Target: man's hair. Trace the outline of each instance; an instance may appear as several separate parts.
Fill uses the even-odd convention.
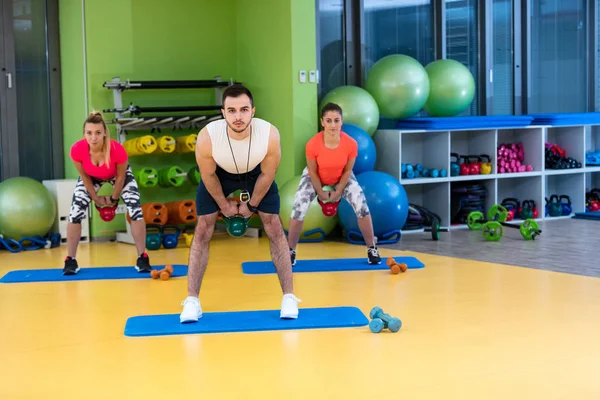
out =
[[[254,107],[253,98],[252,94],[251,94],[250,90],[241,84],[233,84],[225,88],[222,98],[222,103],[224,107],[226,97],[231,97],[236,98],[245,94],[249,97],[252,107]]]
[[[321,117],[324,117],[325,114],[330,111],[334,111],[339,113],[341,117],[342,116],[343,116],[342,112],[342,108],[337,104],[329,102],[322,108],[321,113]]]

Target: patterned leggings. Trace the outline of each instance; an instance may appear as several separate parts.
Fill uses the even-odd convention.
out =
[[[127,208],[132,221],[142,220],[143,217],[140,200],[140,194],[133,173],[128,165],[124,185],[121,193],[121,197]],[[80,176],[74,190],[69,218],[69,222],[79,224],[83,219],[87,209],[91,201],[91,198]],[[114,186],[116,177],[107,181],[99,180],[93,177],[90,177],[96,193],[104,183],[108,183]]]
[[[308,171],[308,166],[303,171],[297,191],[295,195],[291,218],[297,220],[304,220],[310,205],[317,195],[312,184]],[[342,193],[342,198],[346,200],[352,207],[358,219],[368,216],[370,212],[364,193],[354,174],[352,173]],[[335,187],[336,185],[331,185]]]

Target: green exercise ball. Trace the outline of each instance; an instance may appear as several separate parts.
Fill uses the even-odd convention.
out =
[[[310,230],[321,229],[327,235],[336,227],[339,220],[337,214],[332,217],[328,217],[323,214],[322,209],[316,198],[310,205],[304,221],[302,233],[299,239],[311,239],[320,237],[322,234],[310,234]],[[289,231],[289,224],[292,213],[295,195],[297,191],[301,176],[295,176],[282,185],[279,189],[280,199],[280,216],[284,230]]]
[[[319,109],[319,117],[322,108],[329,102],[339,105],[342,109],[344,123],[356,125],[366,131],[372,136],[375,132],[379,123],[379,110],[375,99],[365,89],[355,86],[340,86],[326,94],[322,100]]]
[[[428,74],[431,88],[429,97],[423,109],[430,115],[436,117],[449,117],[458,115],[468,109],[474,99],[475,93],[475,81],[473,76],[469,69],[461,63],[457,61],[449,59],[442,59],[430,63],[425,68]]]
[[[55,200],[45,186],[33,179],[26,177],[14,177],[0,183],[0,232],[4,237],[19,240],[24,237],[43,236],[48,234],[56,218],[57,212]]]
[[[377,61],[368,73],[365,85],[365,89],[375,98],[382,117],[394,119],[406,118],[411,117],[420,111],[426,102],[430,92],[430,84],[426,70],[418,61],[410,56],[396,54],[383,57]]]

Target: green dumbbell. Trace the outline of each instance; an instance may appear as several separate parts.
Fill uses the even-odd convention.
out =
[[[395,333],[399,331],[402,326],[402,323],[400,319],[395,317],[392,317],[388,314],[384,313],[380,307],[376,306],[370,311],[370,317],[372,320],[369,324],[370,329],[374,333],[378,333],[382,330],[386,328]]]

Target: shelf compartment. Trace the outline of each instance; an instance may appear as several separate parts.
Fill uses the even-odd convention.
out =
[[[527,165],[531,165],[534,171],[527,171],[523,173],[538,172],[543,170],[544,163],[543,150],[543,128],[539,127],[534,128],[506,129],[499,129],[497,136],[497,146],[494,154],[497,157],[499,147],[504,144],[511,144],[522,143],[524,154],[524,159],[520,164]],[[516,172],[511,174],[517,175],[521,173]],[[499,173],[500,178],[503,174]]]
[[[426,185],[413,185],[405,186],[409,203],[419,205],[438,215],[441,219],[440,225],[446,228],[449,224],[449,204],[447,200],[449,196],[449,182],[439,182]]]
[[[600,191],[600,171],[598,172],[589,172],[585,174],[585,189],[586,193],[591,190],[594,189],[599,189]]]
[[[497,204],[501,204],[504,199],[509,198],[516,198],[521,206],[525,200],[533,200],[534,206],[538,211],[538,218],[542,218],[544,213],[543,208],[545,204],[542,197],[542,185],[543,177],[540,175],[534,176],[519,177],[511,179],[498,180],[498,189]],[[516,218],[518,221],[520,218]]]
[[[565,158],[573,158],[577,161],[582,163],[582,166],[585,165],[585,131],[584,126],[564,126],[562,127],[547,127],[546,134],[545,143],[558,146],[565,151]],[[554,171],[555,169],[544,167],[548,171]]]
[[[436,169],[439,173],[443,168],[449,176],[449,147],[448,132],[441,131],[439,132],[431,132],[427,134],[420,133],[404,132],[400,133],[401,145],[401,153],[400,164],[409,164],[413,166],[420,164],[426,169],[431,170]]]
[[[450,221],[453,226],[466,224],[466,218],[471,211],[480,211],[487,215],[487,211],[495,204],[496,196],[496,179],[479,179],[479,180],[463,182],[450,182]]]
[[[483,129],[481,130],[457,131],[450,132],[450,150],[446,156],[447,159],[450,155],[450,153],[456,153],[460,156],[479,156],[483,154],[488,155],[491,160],[492,169],[491,173],[496,174],[496,141],[495,130],[491,129]],[[461,164],[465,161],[461,157],[459,160],[459,164]],[[476,162],[476,159],[471,160]]]
[[[588,152],[596,153],[594,152],[600,152],[600,126],[596,125],[591,126],[587,126],[585,130],[585,146],[586,156]],[[600,160],[596,163],[588,164],[582,161],[583,166],[588,165],[592,167],[600,168]]]
[[[376,156],[375,170],[387,173],[400,181],[401,179],[401,163],[400,159],[401,151],[401,132],[398,130],[389,129],[391,130],[377,130],[373,136],[373,140],[375,144],[377,157]]]
[[[545,177],[544,197],[549,200],[552,195],[564,195],[569,196],[573,213],[585,211],[585,174],[567,174],[565,175],[550,175]],[[544,214],[546,218],[552,219],[555,217],[547,216]],[[544,206],[546,203],[544,200]]]

